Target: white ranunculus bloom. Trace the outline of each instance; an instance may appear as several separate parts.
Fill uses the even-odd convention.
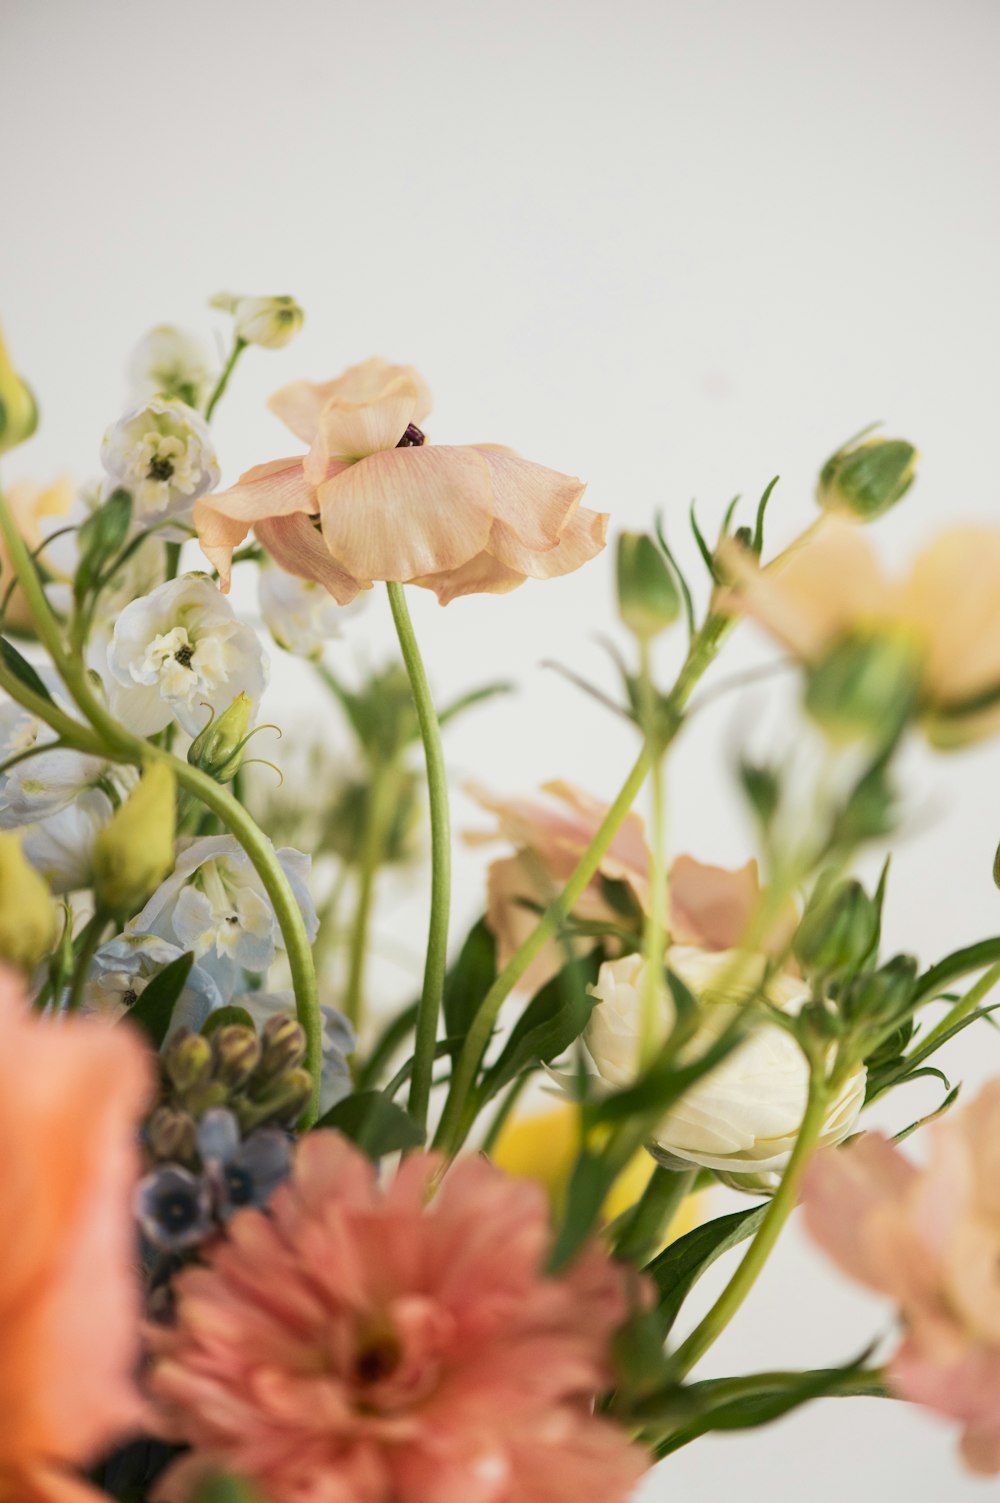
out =
[[[151,979],[167,965],[185,953],[181,948],[155,935],[140,933],[123,933],[101,946],[94,957],[84,993],[83,1011],[117,1019],[126,1014],[139,998]],[[184,988],[174,1008],[167,1041],[183,1026],[198,1032],[210,1013],[222,1005],[222,998],[214,981],[201,966],[193,965],[189,973]]]
[[[234,332],[241,341],[267,348],[280,348],[288,344],[303,325],[304,312],[291,296],[283,295],[266,297],[241,295],[223,292],[210,299],[210,305],[230,313],[234,320]]]
[[[210,432],[203,418],[191,407],[179,400],[156,397],[126,415],[105,432],[100,457],[107,474],[106,491],[120,485],[133,495],[133,523],[143,528],[166,519],[188,519],[196,500],[219,485],[220,472]]]
[[[156,397],[175,398],[194,408],[199,408],[218,377],[218,362],[207,342],[193,332],[168,324],[160,324],[148,330],[134,348],[128,362],[127,373],[131,399],[137,405]]]
[[[156,934],[186,950],[192,950],[201,966],[213,977],[225,998],[231,998],[240,980],[240,972],[266,973],[283,941],[274,910],[248,857],[233,836],[200,837],[180,843],[174,871],[127,926],[129,932]],[[310,857],[286,847],[276,852],[303,914],[310,940],[314,940],[319,923],[308,887]]]
[[[289,574],[274,564],[260,568],[258,590],[262,617],[277,644],[287,651],[306,658],[318,658],[329,638],[339,635],[339,624],[343,610],[321,584]]]
[[[231,605],[206,576],[190,575],[166,582],[126,607],[116,622],[108,657],[112,711],[136,734],[151,735],[176,719],[191,736],[197,735],[209,721],[211,710],[220,715],[242,691],[257,704],[267,681],[267,660],[254,629],[238,621]]]
[[[806,1058],[793,1035],[780,1026],[762,1020],[745,1041],[696,1084],[665,1115],[653,1135],[656,1150],[667,1162],[685,1162],[732,1174],[766,1174],[781,1170],[788,1161],[806,1108],[809,1072]],[[600,1077],[615,1090],[631,1084],[637,1073],[644,960],[633,954],[604,964],[592,992],[598,999],[583,1039]],[[667,964],[700,1002],[703,1021],[683,1057],[695,1058],[728,1026],[734,1011],[761,985],[765,957],[676,946],[667,953]],[[866,1070],[860,1065],[845,1083],[828,1114],[821,1141],[827,1145],[842,1141],[852,1130],[865,1098]],[[810,995],[801,979],[782,973],[768,980],[766,998],[783,1011],[795,1014]],[[662,1033],[664,1039],[673,1023],[673,1006],[668,994],[663,1000]]]

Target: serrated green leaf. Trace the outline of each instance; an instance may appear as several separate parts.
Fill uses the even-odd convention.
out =
[[[369,1090],[354,1093],[332,1107],[317,1123],[317,1127],[340,1131],[373,1159],[377,1159],[389,1153],[415,1148],[424,1142],[424,1131],[406,1111],[379,1091]]]
[[[134,1005],[126,1015],[129,1022],[142,1030],[155,1050],[161,1047],[169,1030],[175,1007],[184,990],[194,962],[194,952],[187,952],[168,964],[151,979]]]

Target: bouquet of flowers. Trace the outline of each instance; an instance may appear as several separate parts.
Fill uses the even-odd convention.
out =
[[[945,751],[1000,732],[1000,528],[952,528],[896,579],[883,571],[865,528],[904,496],[916,469],[912,445],[864,432],[821,467],[816,523],[780,551],[771,546],[773,483],[745,518],[734,503],[708,537],[692,512],[687,546],[672,521],[616,538],[617,611],[632,648],[615,656],[620,694],[576,683],[633,730],[635,759],[609,803],[562,781],[513,797],[477,788],[499,853],[470,932],[451,933],[449,794],[441,729],[505,685],[485,685],[436,710],[408,609],[409,588],[432,589],[443,604],[577,571],[603,550],[608,517],[581,507],[582,483],[500,446],[429,443],[430,392],[416,369],[371,358],[327,382],[292,381],[268,403],[297,439],[223,489],[210,424],[242,358],[289,343],[304,317],[291,297],[220,296],[213,304],[232,320],[227,360],[176,327],[153,328],[130,358],[131,407],[103,436],[100,483],[83,493],[13,480],[0,495],[0,1171],[0,1497],[13,1503],[83,1503],[96,1497],[188,1503],[621,1503],[651,1466],[709,1432],[760,1426],[827,1394],[913,1400],[955,1420],[970,1469],[1000,1472],[1000,1079],[967,1105],[948,1084],[932,1117],[910,1125],[905,1086],[940,1073],[937,1051],[990,1016],[1000,937],[925,964],[881,945],[888,859],[873,891],[851,874],[860,852],[888,846],[904,815],[898,754],[914,735]],[[801,688],[802,725],[764,761],[744,747],[733,771],[758,830],[759,858],[730,871],[666,849],[664,764],[678,736],[696,733],[702,678],[746,617],[781,646]],[[739,1311],[797,1205],[814,1239],[845,1272],[894,1307],[893,1333],[835,1366],[699,1378],[699,1362]],[[302,657],[356,749],[337,761],[300,726],[261,768],[267,652],[228,594],[233,574],[258,577],[259,615],[277,653]],[[368,966],[375,887],[392,866],[426,898],[429,921],[419,996],[390,1012]],[[326,645],[367,592],[388,597],[400,659],[349,679]],[[35,397],[0,342],[0,452],[15,450],[38,424]],[[713,1303],[690,1297],[705,1269],[731,1251],[730,1274]],[[896,1136],[865,1130],[865,1107],[899,1101]],[[430,887],[412,876],[428,828]],[[917,1127],[925,1150],[898,1146]]]

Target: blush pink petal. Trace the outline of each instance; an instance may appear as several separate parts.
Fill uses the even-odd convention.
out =
[[[412,579],[411,584],[435,591],[440,605],[446,605],[458,597],[478,593],[503,594],[509,593],[523,584],[527,576],[501,563],[488,552],[480,552],[460,567]]]
[[[815,1155],[807,1172],[803,1192],[807,1225],[812,1238],[832,1257],[846,1274],[885,1294],[895,1293],[902,1270],[886,1257],[886,1236],[878,1230],[893,1217],[902,1214],[908,1196],[917,1185],[917,1172],[897,1147],[879,1133],[867,1133],[847,1149],[824,1149]]]
[[[533,554],[556,547],[586,488],[583,482],[523,458],[513,450],[493,445],[473,445],[474,449],[483,459],[488,467],[494,500],[493,513],[497,528]]]
[[[391,384],[404,377],[414,389],[414,407],[409,420],[419,425],[431,411],[430,389],[414,367],[397,365],[376,356],[347,369],[340,377],[323,383],[315,383],[302,380],[291,383],[278,391],[269,399],[268,406],[301,440],[311,445],[319,432],[321,416],[329,403],[334,402],[357,406],[378,402]]]
[[[673,943],[720,951],[738,947],[762,898],[756,860],[736,870],[704,864],[687,855],[680,855],[672,864],[669,875],[669,927]],[[763,949],[783,953],[799,918],[791,902],[767,934]]]
[[[377,453],[356,463],[318,488],[324,538],[332,556],[357,579],[408,581],[464,564],[487,546],[492,522],[492,492],[487,464],[474,450],[462,447],[428,446]]]
[[[605,547],[608,517],[580,507],[569,520],[556,543],[543,551],[534,552],[516,539],[511,529],[501,522],[495,522],[490,536],[489,551],[503,564],[529,577],[540,579],[558,577],[575,571],[596,556]]]
[[[234,486],[196,503],[193,513],[193,520],[202,550],[219,573],[222,592],[229,592],[232,553],[243,542],[252,527],[271,518],[318,512],[315,487],[306,480],[301,457],[272,461],[252,468],[244,473]]]
[[[399,377],[389,384],[378,400],[360,405],[333,400],[324,407],[320,415],[318,429],[305,463],[305,476],[316,483],[321,483],[330,460],[353,462],[383,450],[394,450],[412,421],[417,404],[417,393],[413,383],[404,377]]]
[[[331,556],[316,526],[310,517],[301,514],[264,519],[256,524],[255,531],[258,541],[279,567],[291,574],[323,586],[340,605],[348,605],[361,590],[371,588],[371,581],[357,580],[340,567]]]

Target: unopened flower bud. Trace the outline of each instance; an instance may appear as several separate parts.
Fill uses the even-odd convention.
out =
[[[212,1036],[216,1077],[231,1089],[238,1089],[247,1082],[259,1063],[261,1055],[261,1045],[256,1033],[251,1029],[235,1023],[215,1030]]]
[[[303,1067],[287,1072],[278,1078],[268,1090],[252,1102],[247,1097],[238,1097],[231,1106],[238,1119],[242,1132],[248,1133],[267,1122],[288,1127],[295,1123],[308,1103],[312,1093],[312,1078]]]
[[[137,910],[173,869],[175,857],[176,793],[174,774],[166,763],[154,762],[146,766],[138,785],[95,838],[93,858],[94,886],[98,902],[105,909],[117,913]]]
[[[617,587],[619,615],[628,629],[640,640],[651,640],[677,620],[681,607],[677,586],[669,564],[653,540],[644,534],[626,532],[619,536],[617,554]]]
[[[305,1060],[307,1049],[305,1030],[293,1016],[274,1016],[267,1020],[262,1032],[262,1056],[257,1078],[269,1080],[301,1066]]]
[[[806,709],[833,741],[867,740],[880,745],[890,745],[915,710],[919,680],[919,656],[912,642],[900,636],[853,633],[841,638],[810,672],[805,695]]]
[[[221,292],[210,300],[210,305],[233,315],[235,336],[244,343],[275,349],[285,346],[301,328],[305,317],[303,310],[292,297],[286,295],[266,297],[244,296]]]
[[[213,1060],[212,1043],[200,1034],[196,1034],[180,1029],[163,1052],[163,1062],[168,1076],[176,1089],[183,1094],[199,1083],[207,1081],[211,1078]]]
[[[870,1023],[883,1028],[904,1019],[909,1009],[916,982],[917,962],[912,956],[898,955],[874,972],[859,974],[848,983],[838,999],[838,1009],[849,1021]]]
[[[199,768],[220,783],[231,782],[242,762],[253,707],[252,700],[242,691],[222,714],[215,716],[191,744],[188,751],[188,762]]]
[[[220,1080],[210,1078],[193,1086],[184,1093],[184,1106],[196,1119],[200,1119],[205,1113],[216,1108],[226,1106],[230,1098],[230,1088]]]
[[[155,397],[180,400],[192,408],[199,409],[204,397],[217,375],[217,365],[210,349],[200,336],[172,325],[163,324],[150,328],[133,350],[128,363],[128,375],[134,402],[141,403]]]
[[[862,521],[870,521],[880,516],[900,500],[910,487],[915,477],[917,450],[904,440],[876,438],[847,445],[828,459],[820,473],[817,489],[817,500],[824,510],[845,512]]]
[[[19,836],[13,833],[0,833],[0,958],[25,971],[31,971],[53,947],[56,933],[56,910],[51,893],[45,881],[25,858]]]
[[[793,941],[794,956],[805,973],[831,978],[855,971],[867,958],[876,944],[879,931],[879,909],[859,883],[852,880],[831,885],[815,895],[806,909]]]
[[[38,422],[38,411],[36,402],[29,388],[13,369],[3,337],[0,330],[0,454],[26,441],[35,432]]]
[[[153,1157],[164,1162],[187,1163],[193,1161],[196,1151],[196,1124],[194,1118],[186,1112],[163,1106],[154,1112],[146,1127],[146,1143]]]

